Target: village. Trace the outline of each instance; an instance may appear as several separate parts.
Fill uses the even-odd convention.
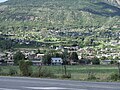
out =
[[[0,55],[0,65],[15,65],[14,62],[14,56],[17,52],[21,52],[25,57],[25,60],[29,60],[34,66],[47,65],[61,65],[65,64],[70,65],[79,65],[81,64],[88,65],[97,64],[95,65],[103,64],[101,65],[115,64],[120,61],[120,51],[118,49],[114,48],[97,48],[90,47],[80,48],[80,47],[76,45],[75,47],[75,45],[70,47],[64,46],[66,47],[60,46],[56,47],[52,48],[54,47],[49,47],[49,49],[45,50],[41,49],[43,48],[37,49],[27,49],[13,50],[15,51],[9,50],[9,51],[7,50],[3,52],[1,50]],[[46,53],[49,53],[51,55],[49,60],[48,62],[50,63],[45,63],[43,62],[48,61],[44,59],[48,59]],[[67,55],[65,56],[64,54],[64,57],[59,55],[54,55],[50,53],[65,54]],[[115,44],[115,42],[112,42],[111,41],[111,46],[112,44],[113,43],[113,47]],[[120,43],[116,43],[117,45],[120,44]],[[63,63],[66,61],[68,63]],[[45,51],[46,52],[41,52],[41,51]],[[51,51],[53,52],[50,52]],[[68,53],[65,53],[66,52]]]

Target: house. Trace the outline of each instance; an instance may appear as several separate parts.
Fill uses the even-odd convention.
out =
[[[6,56],[7,56],[5,60],[3,61],[5,61],[7,65],[14,65],[13,53],[11,52],[6,52]]]
[[[64,50],[68,50],[68,52],[75,52],[76,50],[76,53],[79,48],[79,46],[75,45],[70,46],[72,47],[64,47]]]
[[[51,64],[54,65],[62,65],[63,63],[63,62],[62,58],[56,58],[58,57],[54,58],[51,58]]]
[[[44,56],[44,54],[37,54],[36,56],[37,58],[42,60]]]
[[[5,54],[4,53],[0,53],[0,65],[2,65],[4,61],[4,58]]]
[[[10,59],[6,60],[7,65],[14,65],[14,60],[13,59]]]
[[[42,65],[42,61],[40,60],[34,60],[32,61],[31,61],[34,66],[38,66]]]
[[[44,54],[30,54],[28,57],[28,59],[32,62],[34,66],[38,66],[42,65],[42,61]]]
[[[111,60],[103,60],[102,59],[101,64],[107,65],[111,63]]]

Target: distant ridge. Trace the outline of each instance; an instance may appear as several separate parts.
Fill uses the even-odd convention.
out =
[[[0,0],[0,3],[8,1],[9,0]]]
[[[113,5],[120,7],[120,0],[103,0]]]

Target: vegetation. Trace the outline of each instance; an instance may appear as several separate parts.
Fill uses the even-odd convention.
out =
[[[65,77],[64,71],[64,67],[62,66],[39,66],[41,67],[33,66],[31,67],[32,71],[30,76],[33,77],[44,77],[59,78],[69,78],[75,80],[88,80],[103,81],[119,81],[119,80],[115,75],[114,73],[118,73],[118,71],[117,66],[111,65],[113,66],[109,65],[111,66],[93,65],[94,66],[89,65],[91,66],[87,65],[89,66],[84,65],[86,66],[82,65],[77,65],[73,66],[66,66],[67,68],[67,73]],[[14,70],[18,72],[15,73],[11,75],[21,75],[21,73],[19,72],[21,72],[18,66],[1,66],[2,71],[1,71],[0,75],[9,75],[12,73],[9,73],[10,68],[13,68],[17,70]],[[118,77],[118,74],[117,75]]]
[[[0,51],[11,51],[13,52],[21,48],[33,49],[34,48],[39,50],[34,53],[39,54],[44,53],[43,61],[44,65],[49,65],[47,66],[35,67],[31,67],[31,63],[25,60],[25,55],[19,51],[15,53],[13,57],[15,65],[19,65],[19,67],[15,66],[11,67],[7,66],[0,67],[0,75],[12,75],[10,76],[19,75],[25,76],[42,77],[50,77],[69,78],[77,80],[99,80],[106,81],[106,79],[115,80],[115,81],[119,80],[120,74],[120,68],[119,66],[119,74],[116,74],[118,70],[114,65],[118,63],[115,61],[120,59],[117,57],[113,58],[113,53],[118,54],[120,49],[119,43],[120,41],[120,8],[109,3],[104,2],[107,0],[7,0],[9,1],[0,4]],[[63,65],[59,66],[51,66],[51,57],[61,57],[63,60]],[[96,66],[85,66],[79,65],[73,66],[69,66],[66,64],[70,64],[70,61],[66,61],[69,59],[74,62],[89,64],[91,63]],[[106,59],[112,59],[111,63],[114,66],[103,66],[99,65],[101,60],[105,60]],[[79,47],[84,49],[83,50],[75,52],[68,51],[62,48],[74,47],[75,46]],[[95,56],[105,54],[109,54],[107,53],[111,54],[107,57],[95,58],[91,59],[85,58],[88,56]],[[78,52],[82,57],[80,61],[78,58]],[[6,58],[4,59],[8,58],[4,56],[0,59]],[[110,76],[108,76],[112,73],[116,73]],[[92,50],[86,50],[90,48]]]
[[[51,65],[51,57],[52,57],[50,53],[48,53],[44,56],[43,61],[43,63],[46,65]]]
[[[100,63],[100,62],[99,58],[95,57],[96,58],[92,59],[92,64],[95,65],[99,65]]]
[[[86,79],[91,80],[96,80],[97,79],[95,73],[91,72],[88,73],[88,78]]]
[[[30,66],[31,66],[31,63],[29,61],[21,60],[19,65],[20,71],[22,76],[31,76],[32,70]]]
[[[17,70],[18,69],[16,69],[12,67],[12,68],[9,69],[9,75],[12,76],[17,76],[18,75]]]
[[[76,52],[72,52],[71,54],[70,52],[70,59],[74,61],[72,62],[78,62],[79,58],[78,60],[78,56]]]
[[[0,34],[1,40],[3,39],[5,40],[0,42],[0,48],[3,49],[15,48],[22,47],[34,47],[41,46],[45,44],[46,46],[47,47],[53,45],[72,46],[70,45],[76,44],[82,47],[89,46],[96,46],[101,45],[101,41],[108,42],[111,40],[118,40],[119,42],[119,35],[117,34],[119,31],[120,19],[120,13],[119,15],[120,10],[119,8],[111,5],[104,2],[105,0],[75,0],[28,0],[8,0],[7,2],[3,3],[0,4]],[[3,41],[9,41],[12,40],[11,44],[5,44],[7,43]]]
[[[120,78],[119,74],[115,73],[112,73],[109,78],[111,80],[116,81],[120,80]]]
[[[25,55],[21,52],[19,51],[15,53],[13,57],[15,65],[18,65],[20,60],[25,60]]]

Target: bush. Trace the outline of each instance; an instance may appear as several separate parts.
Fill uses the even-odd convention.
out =
[[[113,60],[109,63],[112,64],[117,64],[117,61],[115,60]]]
[[[31,76],[32,77],[40,77],[39,74],[39,73],[40,72],[36,71],[32,73]]]
[[[24,60],[25,59],[25,55],[21,52],[20,51],[16,52],[13,56],[15,66],[16,65],[18,65],[20,61],[20,60]]]
[[[95,57],[92,61],[92,64],[95,65],[99,65],[100,64],[100,60],[99,59]]]
[[[10,76],[17,75],[17,70],[13,68],[10,68],[9,70],[9,74]]]
[[[30,64],[29,61],[27,61],[21,60],[19,65],[20,71],[22,76],[30,76],[32,72],[31,73],[32,70],[30,66],[31,66],[31,62]]]
[[[95,75],[95,73],[91,72],[88,73],[88,78],[86,79],[90,80],[94,80],[97,79]]]
[[[90,64],[91,62],[91,60],[83,58],[80,60],[79,59],[79,63],[82,64]]]
[[[110,75],[109,79],[115,81],[120,80],[120,75],[116,73],[114,73]]]
[[[0,69],[0,75],[2,71],[2,70],[1,66]]]
[[[62,75],[62,78],[69,78],[67,79],[71,78],[71,73],[69,73],[65,75]]]
[[[54,76],[53,72],[49,69],[45,68],[43,68],[41,72],[44,78],[45,77],[54,77]]]
[[[47,68],[43,67],[45,68],[41,67],[38,67],[40,68],[34,72],[33,72],[31,76],[34,77],[50,77],[54,78],[55,76],[53,72]]]

